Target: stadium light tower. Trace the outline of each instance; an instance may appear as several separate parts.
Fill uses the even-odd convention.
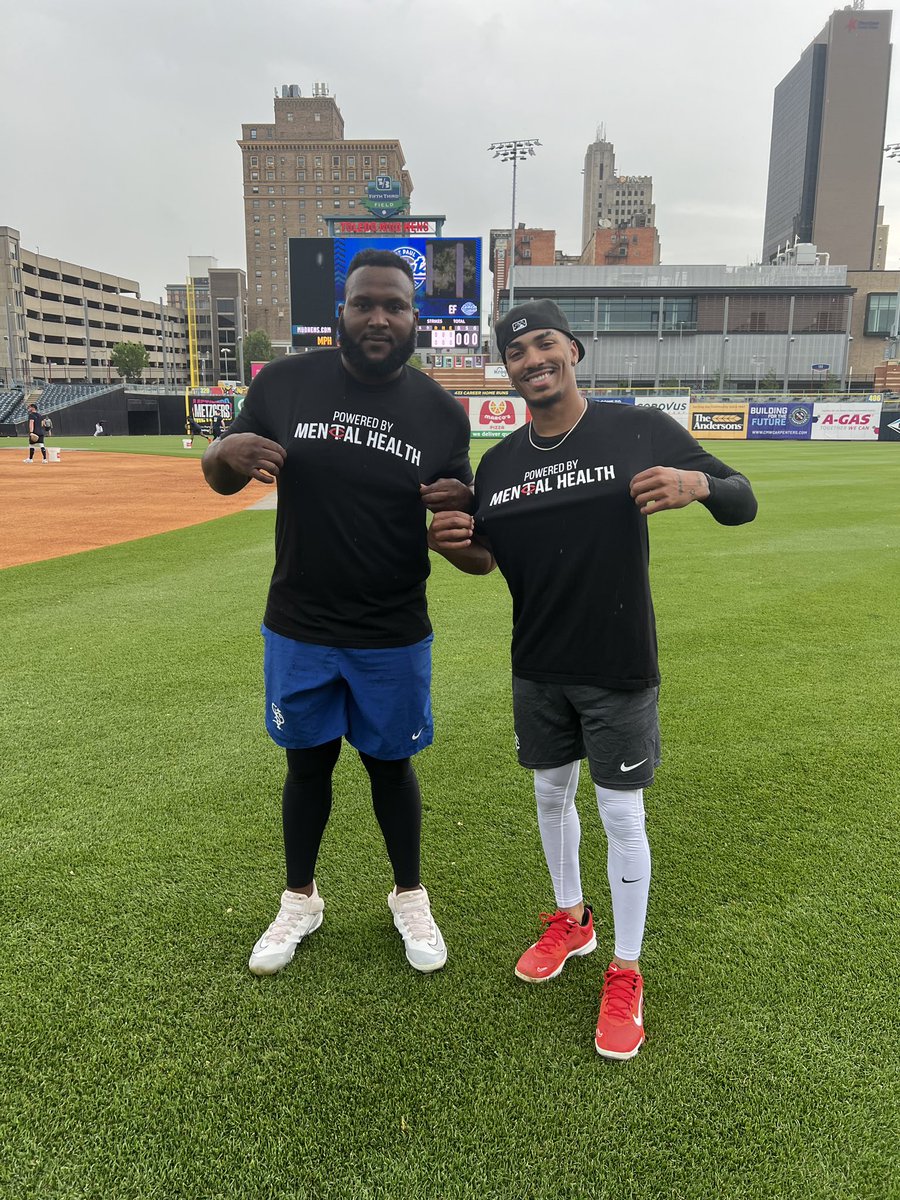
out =
[[[487,149],[493,152],[493,157],[498,158],[503,162],[513,162],[512,187],[512,209],[507,278],[509,297],[509,310],[514,306],[514,283],[515,251],[517,164],[536,153],[534,147],[542,145],[538,139],[515,139],[515,140],[493,143]]]
[[[887,351],[887,355],[892,358],[896,358],[898,351],[898,342],[900,342],[900,285],[898,288],[895,303],[895,310],[890,337],[890,345]],[[885,146],[885,154],[891,159],[900,159],[900,143],[892,143]]]

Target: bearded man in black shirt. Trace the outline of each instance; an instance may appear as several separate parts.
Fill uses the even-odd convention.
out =
[[[395,885],[387,900],[411,965],[424,973],[441,968],[447,952],[419,877],[421,799],[410,757],[431,743],[433,731],[430,701],[431,631],[424,593],[429,564],[425,510],[471,508],[469,428],[463,407],[428,377],[405,365],[416,345],[415,283],[409,266],[394,253],[365,250],[351,261],[339,320],[340,350],[290,356],[271,362],[252,382],[239,416],[204,453],[203,470],[211,488],[229,495],[253,480],[278,484],[275,564],[264,619],[267,730],[288,756],[282,808],[287,880],[278,915],[252,949],[248,968],[257,975],[273,974],[290,962],[300,941],[322,923],[323,904],[313,873],[331,806],[331,779],[344,737],[357,750],[370,778],[373,804],[393,869]]]
[[[740,524],[754,518],[757,504],[747,479],[704,450],[675,420],[653,407],[588,403],[578,390],[574,368],[585,352],[556,303],[540,300],[515,307],[496,325],[496,338],[512,383],[528,405],[533,419],[484,455],[475,479],[475,514],[437,512],[430,527],[429,544],[461,569],[482,574],[498,565],[513,597],[512,669],[516,744],[520,763],[533,771],[540,833],[556,896],[557,912],[543,916],[544,932],[517,962],[516,976],[536,984],[558,976],[568,958],[589,953],[597,946],[591,909],[583,902],[578,855],[580,826],[574,800],[582,757],[587,757],[608,845],[608,875],[612,896],[615,954],[605,974],[595,1038],[597,1053],[612,1059],[631,1059],[644,1043],[643,984],[639,963],[650,882],[650,854],[645,830],[643,789],[651,784],[659,761],[657,644],[650,588],[647,515],[700,502],[720,524]]]

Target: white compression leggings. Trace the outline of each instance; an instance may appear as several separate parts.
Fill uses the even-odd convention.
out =
[[[646,832],[642,789],[617,790],[595,786],[598,806],[608,843],[607,871],[611,892],[615,937],[615,956],[627,961],[639,959],[646,918],[651,868],[650,852]],[[580,761],[560,767],[533,771],[539,829],[558,908],[571,908],[582,902],[579,856],[580,822],[574,799],[578,785]]]

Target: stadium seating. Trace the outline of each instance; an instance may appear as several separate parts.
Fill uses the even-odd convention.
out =
[[[50,384],[43,389],[35,401],[42,416],[55,412],[86,400],[119,390],[122,385],[103,384],[99,385],[83,384]],[[27,402],[19,391],[18,400],[4,420],[21,423],[27,419]]]
[[[10,422],[12,417],[12,413],[18,409],[24,398],[24,392],[20,389],[9,389],[0,391],[0,424]]]

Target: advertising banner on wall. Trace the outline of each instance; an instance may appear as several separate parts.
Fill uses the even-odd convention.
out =
[[[473,438],[501,437],[524,425],[528,421],[527,405],[514,391],[503,392],[495,391],[471,391],[467,392],[455,391],[451,393],[462,403],[468,414]]]
[[[811,438],[817,440],[864,441],[878,440],[882,402],[857,404],[815,402]]]
[[[658,408],[672,417],[685,428],[689,428],[690,399],[686,396],[657,396],[650,397],[636,396],[635,403],[639,406],[646,406]]]
[[[747,430],[748,404],[740,402],[725,402],[721,404],[701,403],[690,403],[688,430],[698,439],[728,440],[745,439]]]
[[[185,390],[186,417],[188,421],[200,425],[210,425],[216,418],[227,424],[240,412],[247,389],[233,381],[219,381],[215,386],[190,388]]]
[[[772,398],[758,402],[750,402],[749,409],[747,437],[752,440],[763,439],[786,440],[810,440],[813,415],[813,403],[783,401]]]
[[[886,412],[882,411],[879,427],[879,440],[884,441],[900,441],[900,411],[896,411]]]

